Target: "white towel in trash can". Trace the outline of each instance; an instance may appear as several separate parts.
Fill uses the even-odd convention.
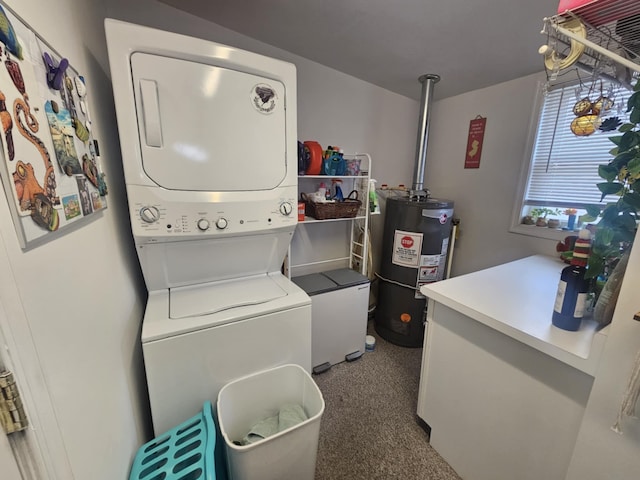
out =
[[[280,408],[278,414],[264,419],[255,424],[243,439],[234,443],[241,445],[248,445],[262,440],[277,433],[299,424],[308,419],[308,418],[302,406],[298,404],[287,404]]]

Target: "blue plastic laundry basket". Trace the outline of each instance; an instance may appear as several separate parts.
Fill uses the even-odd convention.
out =
[[[212,405],[210,401],[206,401],[201,412],[188,420],[143,445],[137,452],[130,474],[129,480],[216,480],[214,453],[216,442],[216,429],[213,417]]]

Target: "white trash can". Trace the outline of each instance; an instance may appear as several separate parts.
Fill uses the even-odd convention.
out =
[[[318,387],[309,374],[300,366],[291,364],[278,367],[240,378],[227,384],[220,390],[217,402],[218,422],[225,444],[230,480],[314,480],[321,417],[324,410],[324,400]],[[284,405],[300,405],[308,419],[254,443],[243,445],[238,444],[256,424],[277,414]]]

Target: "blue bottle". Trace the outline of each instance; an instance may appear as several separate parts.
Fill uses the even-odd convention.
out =
[[[340,202],[344,201],[344,196],[341,187],[341,183],[343,183],[339,180],[333,180],[332,182],[334,185],[334,189],[335,193],[333,197],[333,199]]]
[[[552,325],[565,330],[574,331],[579,330],[585,310],[590,285],[590,281],[585,278],[590,246],[590,232],[584,228],[580,233],[575,245],[571,265],[562,269],[552,316]]]

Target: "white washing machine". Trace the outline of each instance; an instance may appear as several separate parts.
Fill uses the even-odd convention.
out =
[[[232,379],[282,364],[295,363],[311,371],[311,306],[307,294],[281,274],[281,266],[296,225],[297,185],[296,74],[291,64],[211,42],[108,19],[105,26],[133,237],[149,294],[142,330],[142,343],[154,428],[158,435],[197,413],[206,399],[214,402],[221,387]]]

